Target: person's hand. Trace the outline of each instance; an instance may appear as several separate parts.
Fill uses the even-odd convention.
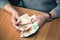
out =
[[[13,15],[12,13],[12,22],[15,28],[18,29],[19,28],[18,25],[19,27],[19,22],[21,21],[18,20],[19,16],[18,13],[14,13]]]
[[[32,23],[37,22],[40,28],[44,22],[49,18],[49,15],[47,14],[44,15],[39,15],[35,18],[32,19]]]

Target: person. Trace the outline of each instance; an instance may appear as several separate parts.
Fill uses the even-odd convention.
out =
[[[15,27],[17,27],[18,28],[17,25],[20,22],[18,21],[18,17],[19,17],[18,11],[15,10],[12,5],[20,6],[25,8],[28,8],[34,10],[42,11],[42,12],[46,13],[45,15],[38,15],[35,19],[32,20],[32,22],[36,22],[37,21],[39,26],[41,26],[48,18],[56,18],[56,17],[60,17],[60,0],[19,0],[19,1],[17,1],[15,0],[16,2],[15,3],[14,2],[11,3],[8,0],[0,0],[0,8],[9,12],[12,14],[12,22],[15,25]],[[17,2],[17,3],[16,3]]]

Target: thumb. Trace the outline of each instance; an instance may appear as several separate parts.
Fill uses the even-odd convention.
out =
[[[37,21],[37,18],[33,18],[31,19],[32,23],[33,23]]]

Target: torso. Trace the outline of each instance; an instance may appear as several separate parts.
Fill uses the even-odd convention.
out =
[[[42,11],[47,12],[51,11],[52,9],[56,7],[57,4],[55,0],[22,0],[22,4],[24,8],[25,7],[31,9]],[[20,5],[19,4],[19,6],[20,6]]]

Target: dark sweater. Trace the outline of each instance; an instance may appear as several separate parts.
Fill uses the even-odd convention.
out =
[[[15,4],[14,3],[13,1],[12,4],[13,4],[16,5],[16,2],[18,3],[17,5],[19,6],[20,6],[31,9],[37,10],[45,12],[50,12],[51,10],[55,10],[58,18],[59,16],[60,18],[60,0],[20,0],[19,4],[18,2],[16,0]],[[0,8],[4,9],[3,8],[7,3],[10,3],[6,0],[0,0]]]

